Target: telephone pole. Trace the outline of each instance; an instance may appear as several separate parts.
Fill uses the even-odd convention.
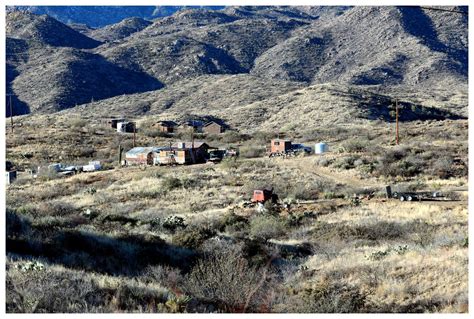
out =
[[[133,134],[133,147],[137,146],[136,145],[136,124],[137,123],[133,122],[133,131],[134,129]]]
[[[399,145],[399,112],[398,103],[398,99],[396,99],[395,104],[396,102],[395,108],[396,106],[396,144]]]
[[[12,98],[13,94],[7,94],[8,97],[9,95],[9,102],[10,112],[11,126],[11,130],[13,134],[14,125],[13,120],[13,107]]]

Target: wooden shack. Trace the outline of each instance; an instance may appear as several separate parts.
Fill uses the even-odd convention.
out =
[[[179,130],[184,131],[188,131],[192,130],[196,133],[202,133],[203,131],[203,127],[204,125],[202,121],[196,120],[189,120],[180,124],[179,129]]]
[[[206,123],[203,128],[204,133],[211,134],[217,134],[224,133],[226,128],[225,127],[224,125],[213,121]]]
[[[271,143],[270,152],[274,154],[277,153],[286,153],[290,151],[292,147],[292,143],[290,140],[274,139],[270,141],[272,142]]]
[[[118,122],[117,125],[117,132],[122,133],[133,133],[135,130],[135,123],[133,122]]]
[[[160,165],[179,164],[190,164],[205,163],[208,156],[207,150],[208,152],[209,147],[206,143],[202,142],[176,142],[169,147],[161,149],[159,154],[158,161]]]
[[[117,123],[126,121],[126,119],[122,117],[107,117],[109,118],[104,118],[100,119],[100,123],[102,124],[116,129],[117,127]]]
[[[125,153],[125,160],[127,165],[153,165],[155,161],[154,162],[154,158],[159,156],[159,154],[162,148],[154,147],[135,147]]]
[[[10,185],[17,177],[17,171],[15,170],[11,171],[7,171],[6,174],[6,185]]]
[[[174,133],[175,129],[178,125],[176,122],[172,121],[162,120],[164,121],[160,121],[152,125],[152,127],[159,129],[160,132],[169,133]]]

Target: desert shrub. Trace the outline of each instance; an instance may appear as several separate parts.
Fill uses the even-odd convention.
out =
[[[68,196],[74,193],[74,191],[69,188],[64,186],[65,185],[54,184],[56,185],[49,185],[38,190],[33,194],[35,198],[36,199],[40,201],[50,200],[55,198],[58,197],[64,196]],[[57,176],[57,173],[56,175],[53,176]]]
[[[77,213],[76,208],[71,204],[66,202],[60,201],[54,201],[50,202],[45,202],[39,203],[36,207],[36,214],[39,216],[66,216],[70,215],[75,214]]]
[[[7,237],[11,238],[15,238],[23,235],[30,231],[30,220],[26,217],[19,214],[15,211],[7,208],[6,211],[6,231]]]
[[[141,128],[140,131],[140,133],[146,136],[151,138],[164,137],[170,137],[173,136],[165,132],[160,131],[159,129],[149,128]]]
[[[57,179],[61,177],[58,173],[52,170],[44,169],[42,170],[40,170],[37,175],[37,179],[41,181],[49,181]]]
[[[236,215],[235,213],[231,212],[232,213],[228,213],[221,218],[218,223],[217,228],[220,232],[225,231],[231,233],[239,232],[243,231],[247,229],[249,224],[248,219],[242,216]]]
[[[256,216],[250,220],[250,235],[255,238],[261,238],[267,240],[271,238],[276,238],[281,236],[286,233],[287,229],[285,222],[277,217],[269,215],[260,215]]]
[[[242,156],[244,158],[254,158],[261,157],[264,155],[265,151],[265,149],[261,147],[253,146],[248,146],[240,148],[240,156]]]
[[[81,129],[87,126],[88,122],[86,119],[79,118],[75,118],[77,119],[73,119],[70,123],[70,126],[75,129]]]
[[[401,223],[381,221],[376,223],[364,225],[358,225],[353,227],[352,234],[350,234],[356,238],[371,240],[388,240],[400,238],[405,235],[405,228]]]
[[[44,217],[35,219],[33,225],[38,229],[44,229],[49,230],[55,228],[74,228],[80,225],[85,224],[88,222],[87,218],[80,216],[65,217],[63,216],[46,216]]]
[[[319,157],[316,161],[316,165],[324,167],[326,167],[330,165],[334,162],[334,159],[330,159],[325,157]]]
[[[324,278],[311,285],[306,287],[298,294],[290,299],[295,302],[287,304],[287,308],[285,310],[290,312],[311,313],[347,313],[364,312],[364,309],[367,297],[358,288],[331,281],[325,278]]]
[[[176,233],[173,237],[172,241],[175,245],[192,249],[196,249],[200,247],[204,242],[206,240],[216,235],[216,232],[212,229],[205,227],[191,227]]]
[[[177,287],[182,285],[183,281],[184,280],[180,270],[178,268],[174,268],[166,265],[149,265],[142,274],[143,280],[147,283],[158,283],[163,286],[171,289],[172,290],[176,290]]]
[[[377,175],[396,177],[396,176],[407,177],[415,176],[422,172],[424,167],[424,162],[420,154],[409,153],[408,149],[404,148],[396,148],[389,151],[383,156],[379,158],[375,171]]]
[[[343,148],[345,152],[354,153],[358,153],[366,151],[367,148],[369,143],[367,140],[355,139],[350,139],[352,140],[348,140],[342,144],[342,148]]]
[[[93,147],[87,146],[76,146],[70,151],[69,155],[76,158],[87,157],[93,157],[96,151]]]
[[[163,190],[170,191],[174,189],[179,188],[182,186],[182,183],[180,179],[175,177],[168,177],[164,178],[161,184]]]
[[[450,177],[453,176],[453,161],[452,157],[446,155],[436,159],[432,165],[432,174],[442,179],[445,179]]]
[[[260,144],[265,144],[269,143],[271,139],[275,137],[274,134],[275,133],[269,132],[258,131],[253,134],[252,135],[252,140],[256,141],[255,142],[255,144],[262,145]]]
[[[388,150],[384,150],[384,153],[380,160],[380,162],[384,163],[389,164],[402,159],[408,155],[410,151],[409,148],[405,147],[398,146]]]
[[[235,131],[227,131],[221,135],[220,138],[223,143],[236,143],[247,140],[248,138],[248,136],[243,134],[241,134]]]
[[[116,290],[111,303],[112,310],[127,311],[153,312],[155,306],[164,303],[168,300],[168,293],[163,289],[153,289],[148,287],[144,287],[122,284]]]
[[[352,156],[347,156],[339,158],[333,163],[333,166],[340,169],[351,169],[355,167],[355,162],[360,159],[360,157],[351,155]]]
[[[305,200],[309,200],[317,198],[318,194],[319,190],[320,191],[319,187],[315,187],[313,186],[317,186],[312,183],[307,184],[303,183],[297,183],[297,184],[293,186],[291,192],[290,191],[290,196],[296,199]]]
[[[171,216],[168,216],[162,223],[162,227],[172,232],[176,231],[178,229],[182,229],[186,228],[185,219],[179,216],[173,216],[175,215]]]
[[[220,243],[208,250],[203,259],[198,260],[184,282],[184,290],[187,295],[191,296],[201,302],[213,305],[221,311],[228,312],[249,312],[268,311],[270,302],[269,300],[270,292],[275,285],[271,285],[271,275],[269,269],[253,267],[252,268],[242,254],[241,246],[231,245],[227,243]]]
[[[45,270],[30,271],[26,278],[18,274],[19,270],[10,270],[7,274],[6,282],[7,286],[6,293],[6,302],[7,312],[22,313],[50,313],[54,312],[71,313],[83,313],[96,309],[97,305],[92,302],[95,288],[91,280],[84,277],[84,273],[75,273],[63,274],[49,271]],[[105,304],[105,300],[101,300],[102,304]]]

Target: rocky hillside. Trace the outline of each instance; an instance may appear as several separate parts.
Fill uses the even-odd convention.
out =
[[[102,28],[93,30],[83,30],[82,32],[87,34],[91,37],[95,39],[103,42],[107,42],[119,40],[127,37],[134,33],[143,30],[153,22],[140,18],[134,17],[132,18],[128,18],[118,23],[106,26]]]
[[[172,15],[150,21],[139,18],[128,18],[118,23],[96,29],[78,24],[68,26],[48,16],[16,11],[7,13],[7,91],[14,94],[15,114],[34,112],[49,113],[87,103],[86,109],[105,114],[112,109],[120,109],[124,100],[135,101],[123,112],[134,114],[157,114],[161,112],[195,113],[201,110],[221,116],[226,112],[240,119],[246,108],[257,108],[250,113],[257,114],[268,107],[265,103],[276,103],[281,95],[317,87],[326,92],[327,87],[338,88],[344,91],[368,87],[389,96],[409,96],[413,103],[427,107],[434,106],[462,115],[467,115],[467,74],[468,64],[467,15],[409,7],[228,7],[222,10],[180,10]],[[325,94],[338,106],[338,94]],[[243,108],[241,114],[232,108],[236,103]],[[428,97],[434,88],[441,93]],[[419,96],[427,97],[431,105],[425,103]],[[353,102],[350,107],[357,108],[360,102]],[[287,98],[277,103],[288,103]],[[319,102],[312,106],[322,108]]]
[[[47,15],[38,15],[25,12],[14,11],[7,13],[6,24],[6,35],[7,37],[40,42],[52,46],[70,47],[84,49],[89,49],[98,46],[100,42],[92,39],[78,32],[64,24]]]
[[[133,17],[138,17],[144,19],[154,19],[171,15],[176,12],[183,9],[183,7],[177,6],[13,6],[9,9],[16,9],[25,10],[37,14],[46,14],[64,23],[83,24],[87,25],[93,28],[100,28],[108,25],[117,23],[125,19]],[[220,9],[224,7],[220,6],[195,6],[192,8],[199,8]]]

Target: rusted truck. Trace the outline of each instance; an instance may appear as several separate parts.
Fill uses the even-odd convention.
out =
[[[311,148],[300,144],[293,144],[291,140],[281,139],[273,139],[270,144],[270,148],[267,152],[268,157],[283,156],[294,156],[302,153],[307,154],[311,153]]]
[[[253,196],[251,200],[254,203],[264,203],[270,200],[273,203],[277,203],[278,199],[278,195],[273,192],[273,187],[269,188],[270,187],[260,187],[262,188],[255,189],[253,193]]]

